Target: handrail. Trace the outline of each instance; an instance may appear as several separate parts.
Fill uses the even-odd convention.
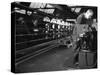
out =
[[[15,36],[24,36],[33,35],[33,36],[37,34],[20,34]],[[45,33],[40,33],[43,34]],[[39,33],[38,35],[40,35]]]
[[[24,49],[18,50],[15,52],[18,53],[29,50],[30,49],[36,48],[37,47],[46,45],[56,41],[57,40],[52,40],[54,41],[50,41],[45,43],[40,44],[30,47]]]
[[[15,44],[20,44],[30,42],[38,41],[46,39],[44,38],[40,39],[32,40],[21,42]]]
[[[50,46],[39,50],[34,53],[34,52],[30,54],[24,56],[15,60],[16,61],[15,65],[17,65],[21,63],[27,61],[25,60],[31,59],[31,58],[43,53],[53,48],[59,46],[56,44],[54,45],[52,45]]]

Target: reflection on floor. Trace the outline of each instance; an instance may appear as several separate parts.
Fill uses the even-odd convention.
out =
[[[34,72],[49,71],[55,71],[62,70],[73,69],[75,69],[71,67],[74,67],[73,62],[73,55],[74,57],[73,49],[71,48],[67,49],[69,48],[63,47],[58,47],[56,48],[55,48],[38,56],[34,58],[31,58],[31,59],[16,66],[16,72]]]

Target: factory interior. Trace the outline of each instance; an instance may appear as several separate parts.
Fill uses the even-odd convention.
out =
[[[13,39],[12,43],[14,43],[13,46],[12,51],[13,53],[11,57],[15,59],[12,60],[12,64],[14,65],[15,71],[17,73],[36,72],[55,71],[69,70],[84,69],[88,69],[97,68],[97,22],[98,24],[97,15],[97,7],[95,6],[80,6],[58,4],[45,3],[27,2],[12,2],[11,5],[11,21],[12,19],[11,25],[12,27],[11,34],[14,34],[10,37]]]

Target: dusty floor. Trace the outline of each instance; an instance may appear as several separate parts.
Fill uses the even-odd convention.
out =
[[[74,49],[70,48],[69,49],[65,47],[58,47],[53,49],[52,49],[47,52],[44,53],[34,58],[32,58],[27,61],[20,64],[16,66],[16,72],[34,72],[49,71],[57,71],[62,70],[75,69],[71,67],[74,67],[73,63],[73,59],[74,55],[73,50]]]

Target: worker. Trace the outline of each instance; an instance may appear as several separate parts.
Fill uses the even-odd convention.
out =
[[[93,15],[93,11],[90,9],[86,10],[88,11],[82,13],[77,17],[75,29],[76,33],[76,38],[75,37],[76,41],[76,44],[75,42],[76,46],[76,47],[74,51],[75,53],[74,60],[74,64],[76,64],[77,66],[78,62],[79,52],[80,50],[77,49],[82,47],[80,46],[82,45],[81,42],[82,44],[85,40],[86,44],[87,45],[89,45],[85,47],[91,47],[91,39],[87,38],[90,40],[87,40],[84,36],[80,37],[81,34],[91,37],[90,36],[86,34],[90,31],[91,31],[91,29],[93,21],[92,17]],[[84,24],[83,28],[81,29],[80,30],[80,25],[81,25]],[[79,37],[79,40],[76,39],[78,39]],[[85,38],[85,39],[84,40],[84,38]],[[77,52],[77,50],[78,50],[78,51]]]

